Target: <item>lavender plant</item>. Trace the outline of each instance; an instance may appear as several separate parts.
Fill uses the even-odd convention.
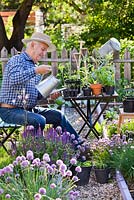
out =
[[[13,148],[12,150],[12,154],[15,155],[25,155],[28,150],[32,150],[34,153],[35,157],[39,157],[40,158],[42,157],[44,153],[48,153],[51,157],[51,161],[54,163],[57,159],[61,159],[67,164],[69,164],[69,160],[74,156],[76,152],[75,151],[74,144],[72,143],[72,139],[70,133],[62,131],[61,127],[54,128],[50,128],[45,131],[44,132],[42,136],[42,133],[39,129],[36,133],[34,130],[34,127],[30,126],[28,126],[25,130],[22,135],[22,137],[19,142],[18,146]],[[74,142],[75,144],[75,139]]]
[[[73,176],[71,180],[72,173],[67,167],[62,160],[57,160],[55,164],[50,165],[50,158],[48,154],[44,154],[42,159],[41,160],[38,158],[34,158],[34,153],[30,150],[26,152],[26,157],[22,155],[23,156],[18,156],[13,163],[1,169],[0,170],[0,199],[3,200],[8,199],[6,198],[13,200],[28,200],[26,199],[33,200],[44,200],[48,199],[51,200],[63,200],[61,199],[68,200],[73,200],[77,199],[79,194],[78,191],[74,190],[76,186],[75,183],[78,179],[79,178]]]

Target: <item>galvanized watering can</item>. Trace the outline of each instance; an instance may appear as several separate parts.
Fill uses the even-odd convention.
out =
[[[53,90],[57,87],[60,81],[55,77],[55,76],[51,75],[49,76],[38,84],[39,85],[36,85],[37,90],[41,93],[44,98],[48,97]]]

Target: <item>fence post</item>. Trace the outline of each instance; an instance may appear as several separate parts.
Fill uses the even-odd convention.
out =
[[[58,62],[55,60],[58,60],[57,51],[55,51],[51,53],[52,62],[51,66],[52,64],[52,72],[54,76],[56,76],[58,71],[57,66],[58,66]],[[54,61],[53,62],[53,60],[54,60]]]
[[[115,81],[120,79],[121,76],[120,71],[120,63],[116,63],[116,60],[114,63],[114,60],[119,59],[120,59],[119,55],[120,57],[119,52],[120,51],[114,51],[113,54],[113,60],[115,67]]]
[[[2,67],[2,74],[3,74],[5,66],[8,60],[8,52],[6,48],[4,46],[1,51],[1,55]]]
[[[131,79],[131,64],[128,62],[129,63],[125,62],[124,67],[124,78],[130,81]],[[127,48],[124,55],[124,58],[125,60],[130,59],[130,53]]]

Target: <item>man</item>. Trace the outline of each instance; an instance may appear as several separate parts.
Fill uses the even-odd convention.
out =
[[[41,95],[35,86],[41,81],[42,75],[51,72],[51,67],[47,65],[41,65],[37,66],[37,62],[43,57],[47,51],[50,52],[55,50],[55,46],[52,43],[48,35],[41,33],[36,32],[32,35],[30,39],[25,39],[21,40],[26,44],[26,51],[14,56],[10,59],[5,67],[2,84],[0,96],[0,116],[2,120],[8,123],[12,123],[22,125],[33,125],[36,131],[41,128],[42,132],[46,124],[53,124],[54,127],[61,126],[63,130],[70,132],[75,137],[72,139],[76,139],[76,144],[82,143],[79,138],[79,136],[66,118],[60,111],[50,109],[35,107],[39,96]]]

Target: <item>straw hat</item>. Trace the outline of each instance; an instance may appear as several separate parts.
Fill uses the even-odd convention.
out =
[[[29,42],[34,41],[38,41],[42,43],[44,43],[48,45],[48,47],[47,51],[50,52],[55,51],[56,48],[54,44],[52,44],[52,43],[49,36],[45,34],[38,32],[36,32],[32,34],[31,38],[27,39],[22,39],[22,41],[25,45],[26,44]]]

